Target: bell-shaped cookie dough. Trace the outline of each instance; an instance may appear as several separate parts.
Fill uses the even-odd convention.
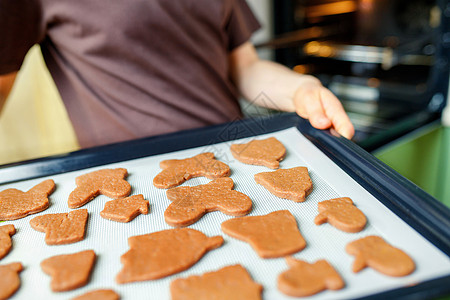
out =
[[[312,193],[313,185],[306,167],[296,167],[288,169],[280,169],[275,171],[258,173],[254,175],[255,182],[265,187],[269,192],[278,197],[295,201],[296,202],[304,202],[306,196]]]
[[[95,252],[92,250],[85,250],[77,253],[54,256],[46,259],[41,262],[41,268],[43,272],[51,276],[51,281],[50,286],[53,292],[59,292],[72,290],[83,286],[87,284],[95,262],[96,256]]]
[[[284,158],[286,154],[286,150],[283,144],[273,137],[261,140],[253,140],[247,143],[241,144],[233,144],[229,147],[234,158],[246,164],[256,165],[260,165],[265,166],[272,169],[277,169],[279,166],[279,162]]]
[[[249,243],[261,258],[272,258],[281,257],[295,253],[305,248],[306,243],[298,228],[295,218],[289,211],[285,210],[273,212],[269,214],[261,216],[246,216],[225,221],[221,225],[222,231],[230,236]]]
[[[245,268],[240,265],[234,265],[225,267],[217,271],[209,272],[199,276],[195,275],[185,278],[179,278],[172,281],[170,285],[171,296],[172,300],[192,299],[201,300],[217,299],[250,300],[256,300],[261,299],[262,286],[254,282]]]
[[[159,279],[180,272],[189,268],[197,262],[204,255],[209,251],[220,247],[223,243],[223,238],[220,236],[208,237],[200,231],[188,228],[176,228],[143,235],[130,237],[128,241],[130,248],[126,253],[121,256],[121,261],[123,265],[122,269],[116,277],[117,283],[123,283]]]

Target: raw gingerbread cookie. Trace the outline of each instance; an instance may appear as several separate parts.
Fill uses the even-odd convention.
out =
[[[316,225],[320,225],[326,222],[330,223],[333,226],[343,231],[353,233],[363,230],[366,224],[367,220],[364,214],[355,206],[350,198],[346,197],[342,197],[324,201],[318,203],[318,207],[319,213],[314,220]]]
[[[233,180],[227,177],[225,178],[218,178],[207,184],[191,187],[178,187],[167,190],[167,196],[172,202],[165,211],[164,216],[167,223],[172,226],[179,227],[187,226],[192,224],[199,220],[205,213],[218,210],[228,215],[237,216],[247,215],[251,211],[252,205],[252,201],[248,196],[240,192],[232,190],[234,186]]]
[[[338,290],[343,288],[345,284],[343,280],[336,270],[325,260],[319,260],[311,264],[305,261],[295,259],[287,256],[286,261],[290,269],[280,274],[278,278],[278,289],[284,294],[295,297],[304,297],[313,295],[327,289],[334,290]]]
[[[81,209],[66,213],[49,214],[38,216],[30,220],[30,224],[32,228],[38,231],[45,232],[45,241],[47,245],[58,245],[74,243],[83,240],[85,236],[85,230],[88,217],[88,213],[87,209]]]
[[[176,300],[189,299],[196,300],[225,299],[242,300],[261,299],[261,294],[263,287],[259,284],[255,283],[245,268],[240,265],[234,265],[225,267],[217,271],[206,273],[200,276],[195,275],[185,278],[181,278],[173,280],[170,285],[171,299]]]
[[[148,214],[149,210],[149,201],[145,200],[142,194],[140,194],[124,198],[108,201],[105,205],[104,210],[100,212],[101,216],[106,219],[119,222],[129,222],[133,219],[140,214]]]
[[[297,224],[295,217],[287,210],[280,210],[261,216],[249,216],[237,218],[225,221],[220,225],[223,232],[235,238],[248,242],[261,258],[272,258],[281,257],[295,253],[305,248],[306,243],[299,230]]]
[[[215,159],[214,158],[214,154],[210,152],[202,153],[190,158],[180,159],[165,160],[160,163],[160,166],[163,170],[154,177],[153,183],[155,187],[165,189],[177,186],[194,177],[198,177],[203,176],[212,179],[229,176],[230,174],[230,169],[228,165]]]
[[[55,184],[53,180],[49,179],[38,184],[25,193],[17,189],[12,188],[4,190],[0,192],[0,221],[5,220],[13,220],[22,218],[28,215],[40,212],[48,208],[49,204],[48,196],[55,190]]]
[[[265,166],[272,169],[277,169],[279,166],[279,162],[285,157],[286,151],[284,145],[275,138],[271,137],[263,140],[253,140],[247,143],[241,144],[232,144],[230,148],[232,155],[238,160],[246,164],[256,165],[260,165]]]
[[[5,265],[0,265],[0,299],[7,299],[13,295],[19,288],[21,283],[20,278],[18,273],[23,270],[22,264],[17,262],[12,263]]]
[[[269,192],[278,197],[295,201],[296,202],[301,202],[305,201],[305,197],[311,193],[313,188],[312,182],[308,173],[308,169],[305,167],[296,167],[288,169],[281,169],[269,172],[262,172],[254,175],[255,182],[265,187]]]
[[[82,206],[101,194],[113,199],[127,197],[131,192],[131,186],[125,179],[128,175],[127,169],[122,168],[118,168],[114,169],[103,169],[79,176],[75,179],[77,187],[69,194],[68,203],[69,208],[77,208]]]
[[[114,290],[108,289],[101,289],[97,290],[91,291],[81,295],[74,298],[71,299],[73,300],[118,300],[120,299],[120,295],[115,292]]]
[[[50,286],[53,292],[59,292],[72,290],[83,286],[87,284],[97,256],[93,250],[85,250],[77,253],[55,256],[48,258],[41,262],[41,267],[44,272],[52,277]]]
[[[15,234],[16,232],[14,225],[10,224],[6,225],[0,226],[0,259],[1,259],[7,255],[12,247],[12,245],[11,236]]]
[[[392,246],[378,236],[368,236],[347,244],[346,249],[347,253],[355,256],[355,258],[352,269],[355,273],[360,271],[366,267],[370,267],[386,275],[398,277],[407,275],[411,273],[415,270],[415,263],[406,253],[399,249]]]
[[[206,252],[220,247],[223,243],[223,238],[220,236],[208,237],[201,232],[190,228],[180,228],[176,229],[170,229],[143,235],[130,237],[128,242],[131,249],[121,256],[121,260],[123,267],[115,279],[119,283],[124,283],[158,279],[186,270],[196,263]]]

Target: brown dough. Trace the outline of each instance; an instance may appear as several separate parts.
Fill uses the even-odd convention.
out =
[[[177,186],[194,177],[198,177],[203,176],[212,179],[229,176],[230,174],[230,169],[228,165],[215,159],[214,158],[214,154],[210,152],[205,152],[190,158],[180,159],[165,160],[160,163],[160,166],[163,170],[154,177],[153,183],[155,187],[165,189]]]
[[[74,243],[83,240],[85,236],[85,230],[88,217],[88,213],[87,209],[80,209],[67,213],[49,214],[38,216],[30,220],[30,224],[32,228],[38,231],[46,233],[45,238],[46,245],[57,245]]]
[[[120,295],[115,292],[114,290],[108,289],[101,289],[97,290],[91,291],[81,295],[74,298],[71,299],[73,300],[118,300],[120,299]]]
[[[286,151],[284,145],[275,138],[271,137],[266,139],[260,140],[253,140],[247,143],[241,144],[232,144],[230,148],[232,155],[238,160],[246,164],[256,165],[260,165],[265,166],[272,169],[277,169],[279,166],[279,162],[285,157]]]
[[[53,292],[58,292],[67,291],[79,288],[87,284],[97,256],[93,250],[85,250],[77,253],[55,256],[48,258],[41,262],[41,267],[44,272],[52,277],[50,286]]]
[[[247,215],[251,211],[252,205],[252,201],[248,196],[240,192],[232,190],[234,186],[233,179],[228,178],[218,178],[207,184],[193,187],[178,187],[167,190],[167,196],[172,202],[166,210],[164,214],[165,219],[168,224],[175,227],[181,227],[191,225],[200,219],[205,213],[218,210],[228,215],[237,216]]]
[[[17,189],[12,188],[4,190],[0,192],[0,221],[5,220],[13,220],[22,218],[28,215],[37,213],[49,208],[49,202],[48,197],[52,194],[55,189],[55,184],[53,180],[49,179],[38,184],[25,193]]]
[[[378,236],[368,236],[347,244],[346,249],[347,253],[355,256],[355,258],[352,269],[355,273],[360,271],[366,267],[370,267],[386,275],[397,277],[409,275],[411,273],[415,270],[415,263],[406,253],[399,249],[392,246]]]
[[[113,199],[127,197],[131,192],[131,186],[125,179],[128,175],[127,169],[122,168],[118,168],[114,169],[103,169],[88,173],[77,177],[76,182],[77,187],[69,194],[68,203],[69,208],[77,208],[82,206],[101,194]]]
[[[280,274],[278,278],[278,289],[285,294],[294,297],[302,297],[314,295],[326,289],[335,290],[342,289],[345,285],[344,281],[334,268],[325,260],[319,260],[311,264],[305,261],[295,259],[287,256],[286,261],[290,269]]]
[[[288,169],[281,169],[274,171],[255,174],[254,178],[257,183],[265,187],[269,192],[278,197],[295,201],[296,202],[301,202],[305,201],[305,197],[311,193],[313,188],[312,182],[308,173],[308,169],[305,167],[296,167]]]
[[[18,273],[23,270],[22,264],[17,262],[12,263],[5,265],[0,265],[0,299],[7,299],[13,295],[19,288],[21,283],[20,278]]]
[[[225,221],[220,225],[223,232],[235,238],[248,242],[261,258],[272,258],[281,257],[295,253],[305,248],[306,243],[299,230],[297,224],[295,217],[287,210],[280,210],[261,216],[249,216],[237,218]]]
[[[261,299],[262,286],[254,282],[245,268],[240,265],[234,265],[225,267],[217,271],[206,273],[200,276],[191,276],[187,278],[181,278],[173,280],[170,285],[172,300],[185,300],[189,299],[196,300],[223,299],[244,300]]]
[[[330,223],[333,226],[343,231],[352,233],[359,232],[363,230],[366,224],[367,220],[364,214],[355,206],[350,198],[346,197],[342,197],[324,201],[318,203],[318,207],[319,213],[314,220],[316,225],[320,225],[326,222]]]
[[[116,278],[117,283],[124,283],[158,279],[186,270],[196,263],[207,252],[221,246],[224,239],[220,236],[208,237],[201,232],[190,228],[176,228],[143,235],[130,237],[128,242],[131,249],[121,256],[121,261],[124,266]]]
[[[0,226],[0,259],[1,259],[6,256],[9,252],[11,250],[12,246],[11,236],[15,234],[16,232],[14,225],[11,224],[7,225]]]
[[[140,194],[124,198],[108,201],[105,205],[104,210],[100,212],[101,217],[110,220],[120,222],[129,222],[133,219],[140,214],[148,214],[149,210],[149,201],[145,200],[142,194]]]

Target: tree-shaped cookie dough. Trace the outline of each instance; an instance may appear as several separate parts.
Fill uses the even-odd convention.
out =
[[[238,160],[246,164],[256,165],[260,165],[265,166],[272,169],[277,169],[279,166],[279,162],[285,157],[286,151],[284,145],[275,138],[271,137],[266,139],[260,140],[253,140],[247,143],[241,144],[232,144],[230,148],[232,155]]]
[[[203,176],[212,179],[229,176],[230,174],[230,169],[228,165],[215,159],[214,158],[214,154],[210,152],[205,152],[190,158],[182,159],[163,160],[160,164],[160,166],[163,170],[154,177],[153,183],[155,187],[165,189],[177,186],[190,179],[195,177],[199,177]]]
[[[194,299],[198,300],[219,299],[248,300],[256,300],[261,299],[262,286],[254,282],[245,268],[240,265],[234,265],[225,267],[217,271],[206,273],[200,276],[194,275],[187,278],[181,278],[173,280],[170,285],[171,300]]]
[[[272,258],[281,257],[295,253],[305,248],[306,243],[298,228],[295,218],[288,210],[282,210],[273,212],[269,214],[261,216],[246,216],[225,221],[220,225],[223,232],[235,238],[248,242],[260,257],[265,258]]]
[[[21,283],[20,278],[18,273],[23,270],[22,264],[17,262],[12,263],[5,265],[0,265],[0,299],[7,299],[13,295],[19,288]]]
[[[172,202],[165,211],[164,216],[167,223],[172,226],[179,227],[191,225],[201,218],[205,213],[218,210],[228,215],[237,216],[242,216],[247,214],[251,211],[252,205],[251,199],[246,195],[240,192],[232,190],[234,186],[233,180],[227,177],[225,178],[218,178],[207,184],[191,187],[178,187],[167,190],[167,196]]]
[[[49,214],[38,216],[30,220],[30,224],[32,228],[38,231],[45,232],[45,241],[47,245],[57,245],[74,243],[83,240],[85,236],[85,230],[88,217],[88,213],[87,209],[81,209],[66,213]]]
[[[290,269],[280,274],[278,278],[278,289],[285,294],[294,297],[304,297],[313,295],[327,289],[334,290],[338,290],[343,288],[345,284],[342,278],[332,266],[325,260],[319,260],[311,264],[305,261],[295,259],[287,256],[286,261]]]
[[[72,290],[83,286],[87,284],[97,256],[93,250],[85,250],[77,253],[54,256],[46,259],[41,262],[42,271],[52,277],[50,286],[53,292],[59,292]]]
[[[363,230],[366,224],[367,220],[364,214],[355,206],[350,198],[346,197],[342,197],[324,201],[318,203],[318,207],[319,213],[314,220],[316,225],[320,225],[326,222],[330,223],[333,226],[343,231],[353,233]]]
[[[139,194],[124,198],[108,201],[105,205],[104,210],[100,212],[101,216],[106,219],[119,222],[129,222],[133,219],[140,214],[148,214],[149,210],[149,201],[145,200],[142,194]]]
[[[55,184],[53,180],[49,179],[38,184],[26,192],[23,192],[14,188],[7,189],[0,192],[0,221],[5,220],[13,220],[22,218],[28,215],[40,212],[48,208],[49,204],[48,196],[55,190]]]
[[[77,208],[82,206],[96,197],[101,194],[113,199],[127,197],[131,192],[131,186],[125,179],[128,175],[127,170],[123,168],[117,168],[115,169],[102,169],[76,177],[76,183],[77,187],[70,193],[68,200],[68,206],[71,208]]]
[[[254,175],[255,182],[265,187],[269,192],[278,197],[295,201],[296,202],[304,202],[307,195],[311,194],[313,187],[313,185],[306,167],[295,167],[288,169],[280,169],[275,171],[258,173]]]
[[[347,244],[346,249],[347,253],[355,256],[355,258],[352,269],[356,273],[367,267],[370,267],[383,274],[396,277],[405,276],[411,273],[415,270],[415,263],[405,252],[388,244],[385,240],[378,236],[368,236]]]
[[[176,228],[143,235],[130,237],[128,242],[131,249],[121,256],[121,260],[123,267],[115,279],[119,283],[123,283],[159,279],[180,272],[189,268],[197,262],[206,253],[221,246],[224,239],[220,236],[208,237],[200,231],[188,228]]]
[[[16,232],[14,225],[10,224],[6,225],[0,226],[0,259],[1,259],[7,255],[12,247],[12,245],[11,236],[15,234]]]

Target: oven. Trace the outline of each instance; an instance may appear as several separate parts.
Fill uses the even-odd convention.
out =
[[[440,118],[440,114],[446,102],[449,82],[450,34],[450,0],[275,0],[273,4],[274,39],[258,44],[257,48],[275,48],[275,60],[301,73],[315,75],[331,90],[337,95],[342,102],[355,126],[356,132],[354,141],[367,150],[371,151],[417,128]]]

